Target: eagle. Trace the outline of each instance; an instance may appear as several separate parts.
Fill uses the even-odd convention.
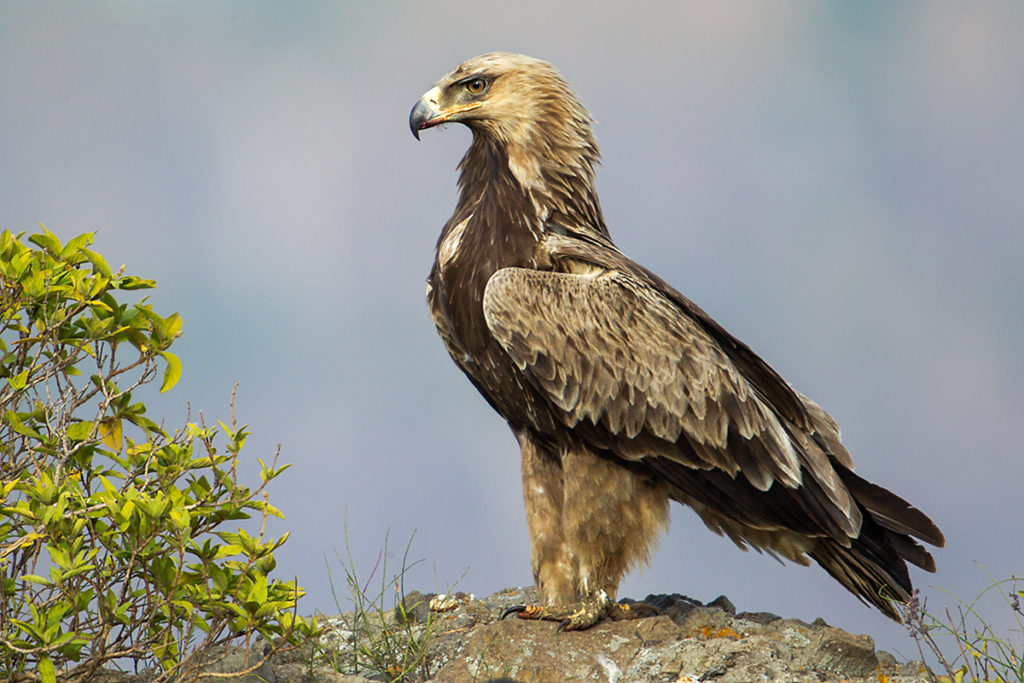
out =
[[[670,500],[691,507],[708,528],[738,544],[807,566],[813,559],[849,591],[899,621],[894,601],[909,601],[912,591],[907,562],[934,573],[934,559],[919,541],[944,546],[943,534],[926,515],[892,492],[857,475],[833,418],[689,299],[618,249],[611,239],[593,183],[600,153],[591,130],[592,119],[562,76],[547,62],[518,54],[490,53],[468,60],[440,79],[412,108],[409,121],[413,134],[446,123],[464,123],[472,132],[472,143],[459,165],[457,206],[440,234],[427,286],[428,309],[451,358],[512,429],[521,450],[522,482],[538,604],[513,607],[517,617],[558,621],[564,630],[585,629],[603,618],[635,618],[645,611],[615,600],[620,581],[631,568],[647,562],[668,519]]]

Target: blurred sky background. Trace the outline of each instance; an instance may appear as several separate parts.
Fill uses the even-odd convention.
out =
[[[188,403],[212,420],[227,419],[231,388],[240,381],[236,412],[254,431],[244,455],[269,458],[278,442],[292,469],[273,484],[270,500],[288,516],[271,531],[292,533],[278,557],[281,579],[296,575],[309,592],[302,611],[335,612],[327,577],[345,585],[335,552],[345,550],[345,516],[357,571],[368,574],[390,528],[389,568],[398,569],[406,540],[416,531],[406,589],[458,589],[482,595],[531,581],[516,440],[449,360],[425,310],[424,285],[438,233],[455,204],[455,169],[470,136],[458,125],[413,139],[406,124],[410,107],[439,77],[466,58],[495,49],[522,52],[555,63],[594,115],[604,163],[597,180],[608,223],[621,249],[687,294],[837,418],[861,474],[896,491],[931,515],[948,536],[934,577],[914,569],[913,577],[936,608],[953,603],[939,588],[970,599],[990,582],[980,564],[997,578],[1024,573],[1024,97],[1024,4],[1017,2],[514,2],[176,2],[4,3],[0,11],[0,228],[33,231],[41,222],[63,239],[91,230],[109,263],[158,280],[153,306],[184,317],[184,335],[175,346],[186,371],[174,391],[150,402],[152,417],[181,425]],[[880,647],[917,656],[903,629],[863,606],[816,567],[785,566],[710,534],[690,511],[675,505],[672,524],[649,568],[628,577],[621,595],[681,592],[706,601],[726,593],[741,610],[764,610],[873,634]],[[1009,609],[996,601],[989,616],[996,625],[1009,625]]]

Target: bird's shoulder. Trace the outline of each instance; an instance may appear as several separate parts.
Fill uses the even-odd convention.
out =
[[[538,306],[542,294],[584,302],[592,309],[595,305],[621,323],[630,320],[633,312],[627,308],[641,301],[646,310],[655,311],[664,323],[707,342],[700,345],[716,357],[720,351],[763,399],[797,428],[810,429],[812,421],[800,396],[775,370],[744,343],[732,335],[702,308],[654,273],[629,257],[603,236],[581,235],[559,231],[547,234],[538,247],[545,252],[548,269],[537,271],[521,268],[502,268],[492,275],[485,291],[484,308],[497,308],[499,297],[519,297],[523,324],[554,324]],[[610,304],[617,310],[606,310]],[[501,305],[517,305],[510,301]]]

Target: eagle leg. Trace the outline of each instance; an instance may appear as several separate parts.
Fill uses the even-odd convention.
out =
[[[558,621],[559,625],[558,630],[570,631],[577,630],[584,630],[592,626],[605,617],[615,618],[613,609],[621,606],[611,601],[605,592],[600,591],[595,595],[577,602],[561,605],[546,606],[542,605],[521,605],[510,607],[503,612],[502,619],[513,613],[520,619]]]
[[[501,620],[513,613],[520,619],[559,621],[559,630],[569,631],[587,629],[606,617],[615,620],[630,620],[656,615],[657,609],[645,603],[617,603],[612,601],[604,591],[599,591],[596,595],[580,601],[564,605],[547,606],[541,605],[519,605],[508,608],[501,614]]]

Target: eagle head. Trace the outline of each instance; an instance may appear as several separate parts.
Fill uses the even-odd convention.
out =
[[[437,82],[412,108],[409,120],[410,128],[418,140],[420,131],[448,122],[458,122],[467,125],[475,133],[501,142],[534,137],[539,125],[584,129],[589,133],[590,116],[578,102],[567,84],[549,63],[523,55],[497,52],[486,54],[467,60]]]
[[[599,152],[592,133],[590,114],[580,103],[567,83],[549,63],[524,55],[496,52],[469,59],[439,80],[413,107],[409,119],[410,128],[418,140],[420,131],[448,122],[459,122],[473,130],[474,142],[460,166],[463,171],[459,185],[473,190],[475,181],[487,178],[488,168],[505,165],[521,187],[537,195],[547,196],[550,211],[571,211],[574,204],[584,215],[583,222],[603,228],[603,219],[592,183]]]

